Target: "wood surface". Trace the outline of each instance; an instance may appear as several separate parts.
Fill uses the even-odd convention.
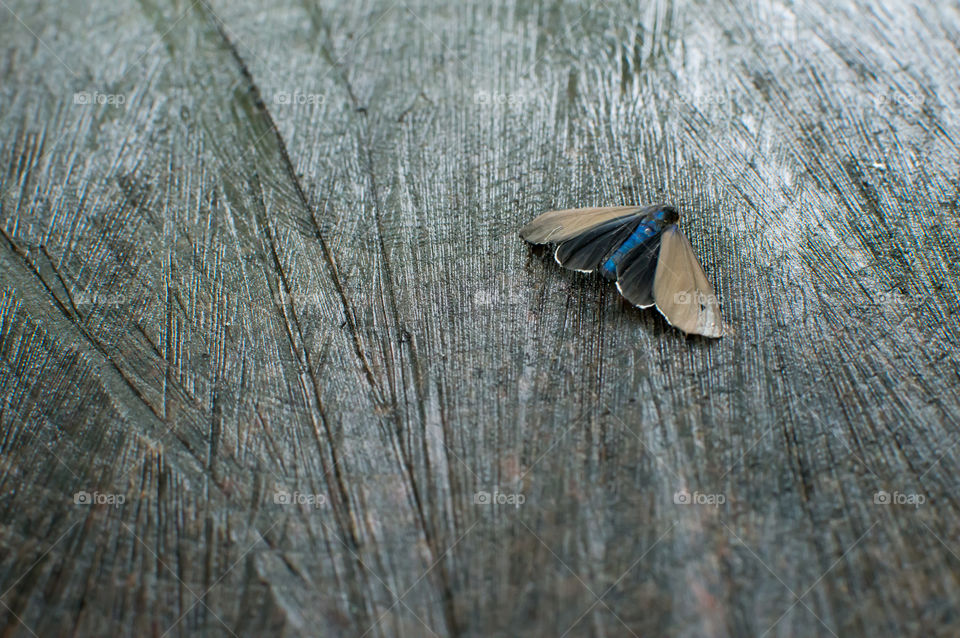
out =
[[[0,636],[475,636],[882,637],[960,635],[960,419],[958,341],[960,278],[960,10],[956,2],[890,0],[620,1],[212,0],[0,1]],[[545,209],[657,202],[673,203],[737,334],[717,341],[685,337],[652,311],[633,309],[602,279],[565,270],[518,238],[517,229]]]

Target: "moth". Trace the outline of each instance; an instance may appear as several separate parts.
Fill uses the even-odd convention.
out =
[[[677,224],[680,215],[674,207],[662,204],[632,206],[584,208],[549,211],[539,216],[520,229],[520,237],[533,244],[556,244],[554,258],[562,267],[581,272],[599,272],[605,279],[616,282],[617,289],[626,300],[642,309],[655,306],[671,325],[686,333],[718,338],[731,332],[723,321],[716,295],[688,240]]]

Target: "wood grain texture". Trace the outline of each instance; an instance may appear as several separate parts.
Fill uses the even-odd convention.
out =
[[[954,3],[848,0],[488,2],[170,0],[66,3],[2,0],[0,17],[0,636],[956,636],[960,630],[960,361],[959,12]],[[565,271],[516,237],[519,227],[546,209],[653,202],[673,202],[737,334],[718,341],[684,337],[653,312],[633,309],[601,279]]]

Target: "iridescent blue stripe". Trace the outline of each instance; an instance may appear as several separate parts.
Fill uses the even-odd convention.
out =
[[[611,278],[615,278],[617,265],[628,252],[662,230],[662,221],[655,219],[641,221],[636,229],[616,250],[601,267],[601,273],[606,276]]]

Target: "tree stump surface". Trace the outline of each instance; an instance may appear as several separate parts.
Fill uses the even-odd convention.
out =
[[[161,0],[69,2],[2,0],[0,26],[0,636],[681,636],[955,636],[960,634],[960,401],[958,394],[960,11],[954,3],[848,0],[530,2]],[[545,209],[657,202],[673,203],[737,334],[720,340],[686,338],[653,311],[633,308],[599,277],[567,271],[517,237],[518,228]]]

